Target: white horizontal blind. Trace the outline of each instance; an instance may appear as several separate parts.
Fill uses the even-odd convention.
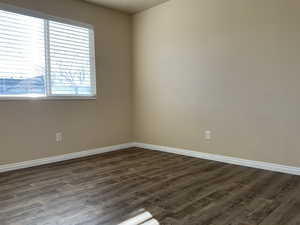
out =
[[[0,10],[0,96],[20,96],[18,95],[27,96],[34,95],[43,96],[45,93],[45,63],[44,48],[45,50],[44,41],[44,20],[28,16],[22,15]]]
[[[71,97],[72,99],[78,97],[96,97],[96,92],[94,46],[94,35],[93,30],[90,25],[83,24],[68,20],[56,18],[38,13],[11,7],[3,7],[10,11],[0,10],[0,97],[57,97]]]
[[[93,78],[93,71],[91,45],[91,30],[87,28],[65,24],[53,21],[49,21],[49,36],[50,80],[50,91],[51,95],[81,96],[91,96],[95,95],[95,82]]]

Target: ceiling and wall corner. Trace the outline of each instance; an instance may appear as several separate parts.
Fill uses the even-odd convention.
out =
[[[140,12],[156,6],[165,2],[170,1],[168,0],[84,0],[84,1],[96,4],[102,6],[110,8],[115,9],[132,14]]]

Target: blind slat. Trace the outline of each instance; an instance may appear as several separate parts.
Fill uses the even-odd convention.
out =
[[[75,49],[71,48],[68,48],[68,51],[66,52],[64,47],[55,46],[55,47],[53,45],[53,49],[55,48],[55,52],[59,52],[65,54],[63,53],[68,54],[80,54],[85,55],[90,51],[86,49],[84,50],[73,48]]]
[[[60,48],[58,49],[63,49],[64,51],[68,51],[69,49],[77,51],[85,52],[85,53],[89,54],[89,47],[87,46],[82,46],[72,43],[68,43],[66,42],[64,43],[57,41],[55,39],[51,41],[51,44],[53,48],[51,49]]]
[[[78,33],[74,33],[72,34],[65,31],[64,32],[60,32],[56,30],[52,30],[50,31],[55,34],[59,34],[62,36],[60,37],[76,38],[77,40],[81,40],[89,42],[89,39],[85,37],[85,34],[84,36],[77,32]]]

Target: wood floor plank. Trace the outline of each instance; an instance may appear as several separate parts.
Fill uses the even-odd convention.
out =
[[[278,173],[216,162],[137,148],[130,149],[93,156],[0,174],[0,225],[116,225],[143,212],[149,212],[163,225],[300,225],[300,177],[291,175]]]

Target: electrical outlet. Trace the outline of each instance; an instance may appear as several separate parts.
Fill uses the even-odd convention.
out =
[[[204,139],[207,140],[211,140],[212,138],[212,132],[210,130],[206,130],[204,133]]]
[[[63,133],[59,132],[57,133],[56,134],[56,142],[62,142],[63,138],[62,134]]]

